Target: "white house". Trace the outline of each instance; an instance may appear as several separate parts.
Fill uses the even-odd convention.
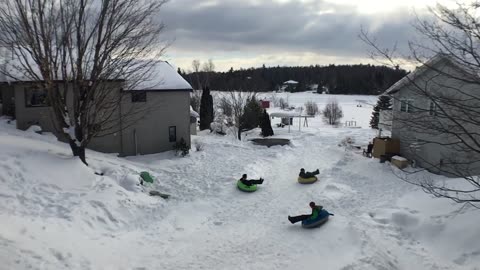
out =
[[[480,174],[480,79],[475,71],[466,68],[454,60],[440,53],[387,89],[386,93],[393,98],[393,108],[391,117],[381,115],[387,124],[391,118],[391,136],[400,140],[400,154],[422,167],[431,171],[447,175],[458,176],[475,175]]]

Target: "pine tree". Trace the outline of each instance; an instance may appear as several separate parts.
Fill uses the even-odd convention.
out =
[[[205,87],[202,94],[200,108],[200,130],[210,129],[210,123],[213,122],[214,117],[213,112],[213,98],[211,94],[210,95],[210,91],[209,87]]]
[[[264,137],[273,136],[274,134],[273,130],[271,126],[271,123],[269,114],[264,110],[261,123],[260,122],[262,132],[261,133],[262,136]]]
[[[241,138],[241,132],[249,130],[256,128],[260,125],[263,113],[263,110],[258,102],[255,97],[253,97],[247,101],[247,103],[244,108],[244,112],[242,116],[240,118],[240,123],[238,131],[238,135],[239,141]]]
[[[383,95],[378,98],[377,104],[374,106],[370,123],[371,128],[376,129],[378,129],[379,118],[379,114],[381,110],[391,110],[391,106],[392,106],[391,102],[391,98],[388,96]]]

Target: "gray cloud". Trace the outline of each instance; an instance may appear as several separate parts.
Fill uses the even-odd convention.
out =
[[[264,1],[253,4],[247,1],[225,0],[214,2],[208,6],[204,4],[209,1],[187,0],[176,0],[166,4],[160,17],[167,26],[166,34],[175,41],[172,47],[184,51],[196,51],[207,52],[230,51],[241,53],[253,51],[259,53],[265,52],[304,51],[328,55],[357,56],[366,56],[366,46],[358,38],[361,26],[367,29],[373,29],[372,34],[378,37],[379,41],[406,41],[414,35],[413,29],[409,23],[411,19],[408,9],[396,11],[394,17],[390,16],[386,18],[380,14],[370,15],[357,13],[354,9],[325,2],[320,0],[308,4],[295,1],[282,4],[271,1]]]

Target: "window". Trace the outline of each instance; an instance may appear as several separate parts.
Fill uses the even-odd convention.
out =
[[[26,107],[45,107],[49,106],[48,100],[47,97],[47,93],[45,89],[41,89],[37,87],[28,87],[30,88],[25,88],[25,103]]]
[[[176,126],[170,126],[169,129],[169,142],[176,142]]]
[[[401,99],[400,102],[401,102],[400,111],[405,112],[412,112],[413,110],[412,104],[412,100],[410,99]]]
[[[147,96],[145,91],[133,91],[131,94],[131,101],[132,103],[137,102],[146,102],[146,100]]]
[[[437,115],[437,105],[432,101],[430,101],[429,111],[429,115],[433,116]]]

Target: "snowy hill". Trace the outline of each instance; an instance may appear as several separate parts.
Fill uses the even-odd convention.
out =
[[[375,135],[374,131],[365,128],[372,108],[357,108],[355,100],[360,97],[339,97],[339,102],[350,117],[355,117],[364,129],[333,128],[324,126],[319,118],[312,119],[310,126],[297,130],[275,129],[276,136],[293,140],[291,146],[265,148],[246,141],[239,142],[232,136],[223,137],[204,132],[191,138],[204,146],[202,151],[193,151],[185,158],[177,157],[172,153],[124,158],[88,151],[89,168],[72,158],[68,147],[50,135],[18,130],[4,118],[0,119],[0,269],[346,269],[480,269],[480,233],[477,228],[480,218],[479,212],[444,199],[432,199],[416,187],[403,182],[393,174],[399,172],[388,163],[383,164],[337,145],[347,135],[363,146]],[[319,203],[335,215],[322,227],[310,231],[289,223],[286,216],[307,213],[310,200]],[[264,177],[265,181],[255,193],[242,193],[236,189],[234,181],[246,172],[250,178]],[[310,170],[320,169],[319,181],[311,185],[301,185],[295,180],[301,167]],[[138,186],[138,173],[147,170],[158,180],[152,185]],[[169,200],[148,196],[149,189],[173,195]],[[291,103],[302,104],[311,98],[299,95],[291,96]],[[246,137],[255,137],[255,132]]]

